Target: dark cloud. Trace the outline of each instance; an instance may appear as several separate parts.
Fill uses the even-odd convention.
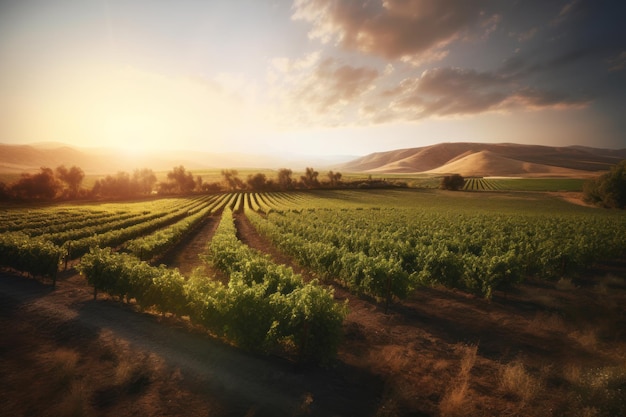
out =
[[[327,40],[336,38],[341,46],[390,59],[406,59],[424,61],[440,58],[445,55],[444,48],[453,41],[476,32],[492,32],[498,20],[494,14],[486,11],[488,0],[378,0],[368,1],[354,0],[300,0],[295,3],[295,17],[312,22],[314,26],[313,35]]]
[[[334,60],[319,63],[314,75],[299,93],[304,102],[316,104],[319,111],[355,99],[361,117],[378,122],[444,117],[468,116],[491,112],[532,111],[546,109],[578,109],[594,105],[606,95],[608,85],[615,85],[625,67],[626,34],[618,6],[608,0],[463,0],[295,0],[293,17],[312,23],[310,36],[326,42],[325,54],[359,53],[376,57],[373,65],[379,65],[387,59],[394,70],[392,74],[359,67],[341,66]]]
[[[516,109],[524,110],[576,108],[583,107],[590,103],[589,97],[578,97],[558,91],[524,87],[520,87],[514,79],[491,72],[481,72],[458,68],[438,68],[424,72],[419,78],[404,80],[398,87],[381,94],[381,100],[391,100],[390,106],[381,105],[380,108],[391,107],[397,119],[420,119],[432,116],[442,117],[471,115],[494,111],[504,111]]]

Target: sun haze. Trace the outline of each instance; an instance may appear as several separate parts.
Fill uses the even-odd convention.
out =
[[[9,1],[0,3],[0,143],[22,144],[53,140],[79,146],[116,146],[127,151],[181,149],[202,151],[364,155],[371,152],[443,142],[509,142],[554,145],[585,145],[610,148],[626,148],[624,109],[626,105],[626,31],[621,21],[620,4],[577,0],[551,2],[404,0],[347,1],[315,0],[210,1],[109,1],[56,2],[37,0],[25,2]]]

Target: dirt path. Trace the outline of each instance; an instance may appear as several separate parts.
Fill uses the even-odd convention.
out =
[[[180,243],[168,251],[158,262],[163,263],[167,265],[171,268],[178,268],[181,273],[186,276],[190,275],[192,271],[198,267],[203,266],[204,262],[200,259],[199,255],[206,253],[206,249],[219,223],[220,215],[214,214],[206,219],[201,226],[188,236]]]
[[[258,233],[247,217],[242,212],[234,215],[236,230],[237,228],[237,238],[250,247],[262,253],[270,255],[275,263],[282,264],[291,267],[296,273],[302,275],[305,280],[309,280],[313,279],[313,275],[305,268],[300,267],[292,258],[284,254],[280,251],[266,238]]]
[[[234,348],[193,329],[181,322],[137,312],[132,308],[107,299],[91,300],[91,290],[80,283],[81,278],[74,276],[58,283],[57,291],[51,291],[50,287],[25,278],[2,274],[0,278],[0,298],[3,306],[1,318],[14,320],[16,325],[35,321],[42,332],[52,334],[66,346],[79,348],[88,339],[98,339],[98,343],[122,343],[130,345],[134,351],[152,355],[154,363],[163,362],[167,375],[176,374],[178,380],[191,382],[195,390],[221,404],[222,413],[212,415],[285,416],[302,415],[370,415],[377,407],[381,384],[376,378],[365,372],[340,363],[331,369],[299,369],[289,362],[276,358],[253,355]],[[2,332],[0,346],[11,345],[10,334]],[[177,390],[175,380],[171,389]]]

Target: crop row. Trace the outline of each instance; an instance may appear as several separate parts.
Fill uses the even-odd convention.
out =
[[[0,234],[0,265],[8,267],[34,275],[51,277],[55,280],[60,260],[63,254],[63,250],[59,247],[48,241],[40,238],[32,238],[25,234],[18,232],[12,232],[8,233]]]
[[[211,200],[210,204],[195,213],[185,217],[178,221],[166,227],[160,229],[150,234],[129,241],[124,244],[125,248],[140,259],[145,260],[151,259],[155,256],[161,254],[166,250],[179,242],[197,226],[203,222],[209,215],[222,209],[227,199],[227,195],[222,195]]]
[[[89,248],[99,246],[103,247],[119,245],[132,238],[148,233],[180,219],[198,213],[211,199],[207,197],[190,199],[166,199],[141,205],[128,212],[131,217],[122,214],[122,220],[104,222],[97,226],[74,229],[75,223],[65,222],[66,230],[55,233],[30,236],[22,231],[1,233],[0,238],[2,245],[2,254],[0,258],[0,265],[9,267],[35,275],[55,277],[61,258],[74,259],[89,251]],[[50,218],[75,218],[76,211],[72,210],[47,208],[36,211],[40,213],[47,213]],[[88,215],[95,212],[97,216],[112,210],[96,210],[82,209],[78,212]],[[29,212],[14,211],[5,215],[19,221],[19,212],[29,219]],[[150,208],[160,210],[153,213],[145,208]],[[27,232],[32,232],[34,228],[25,228]],[[120,213],[117,209],[113,213]],[[41,225],[44,230],[47,226]]]
[[[130,254],[113,252],[110,248],[93,248],[83,257],[79,266],[80,271],[94,287],[94,297],[100,290],[122,299],[133,300],[143,308],[153,308],[157,311],[189,316],[191,320],[206,327],[212,333],[228,339],[245,348],[266,351],[281,345],[293,350],[303,359],[319,361],[324,361],[334,354],[338,345],[341,326],[345,313],[345,307],[334,302],[332,290],[321,287],[315,282],[306,283],[290,269],[273,263],[269,258],[252,250],[237,239],[231,210],[228,206],[223,212],[222,219],[212,240],[207,260],[228,273],[230,279],[227,284],[211,279],[199,271],[187,280],[176,270],[152,266]]]
[[[315,281],[306,283],[288,267],[274,263],[269,256],[259,253],[238,240],[231,209],[226,208],[223,213],[221,221],[211,241],[207,260],[229,275],[229,282],[225,285],[218,281],[196,283],[201,288],[208,287],[208,292],[213,294],[196,304],[202,311],[199,315],[205,318],[204,325],[215,330],[221,329],[225,336],[243,346],[251,347],[260,346],[268,348],[278,344],[293,345],[301,357],[322,361],[333,355],[339,342],[340,331],[346,308],[334,302],[332,290],[321,286]],[[240,318],[236,324],[224,325],[223,312],[213,303],[226,301],[227,313]],[[202,295],[207,289],[195,292]]]
[[[466,190],[498,190],[499,188],[496,182],[482,178],[466,178],[465,183],[463,189]]]
[[[105,229],[107,231],[79,239],[66,241],[64,245],[68,251],[66,257],[69,259],[75,259],[85,254],[93,247],[103,247],[118,246],[132,239],[148,234],[197,212],[209,203],[205,199],[190,201],[177,210],[168,214],[160,213],[151,214],[150,217],[143,220],[131,226],[119,228],[112,227],[109,223]]]
[[[310,239],[292,232],[272,221],[267,220],[254,211],[248,211],[246,214],[259,233],[267,237],[279,248],[285,253],[295,258],[302,265],[311,269],[325,279],[335,279],[353,292],[367,294],[389,303],[393,297],[403,298],[408,294],[410,287],[409,275],[401,268],[399,261],[383,256],[370,256],[362,252],[353,252],[344,247],[334,245],[327,241]],[[283,216],[283,214],[270,214],[270,217]]]
[[[613,217],[606,218],[545,216],[524,216],[446,213],[405,209],[361,210],[309,210],[270,213],[265,220],[257,214],[248,215],[259,231],[270,238],[275,245],[324,277],[338,279],[350,288],[382,297],[387,289],[394,295],[400,297],[412,288],[422,284],[441,284],[481,294],[489,299],[494,290],[521,281],[527,276],[554,278],[578,272],[592,265],[595,261],[618,256],[626,250],[626,220]]]

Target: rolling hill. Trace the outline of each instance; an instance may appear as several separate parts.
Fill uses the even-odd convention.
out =
[[[459,174],[465,176],[579,177],[588,177],[609,169],[609,167],[626,158],[626,149],[616,150],[585,147],[557,147],[534,145],[523,145],[507,143],[496,144],[476,143],[442,143],[424,147],[397,150],[370,154],[341,165],[336,168],[348,172],[390,173]]]
[[[234,168],[239,169],[273,169],[285,167],[300,169],[310,165],[320,168],[331,166],[355,158],[342,156],[311,156],[284,154],[278,155],[264,155],[240,153],[218,153],[178,150],[157,152],[147,151],[142,153],[128,154],[112,148],[82,148],[72,147],[62,143],[47,142],[28,145],[18,145],[0,144],[0,173],[18,174],[37,171],[42,167],[55,168],[60,165],[79,166],[88,174],[109,174],[121,171],[131,171],[141,168],[149,168],[155,171],[166,171],[175,166],[182,165],[189,170]]]

